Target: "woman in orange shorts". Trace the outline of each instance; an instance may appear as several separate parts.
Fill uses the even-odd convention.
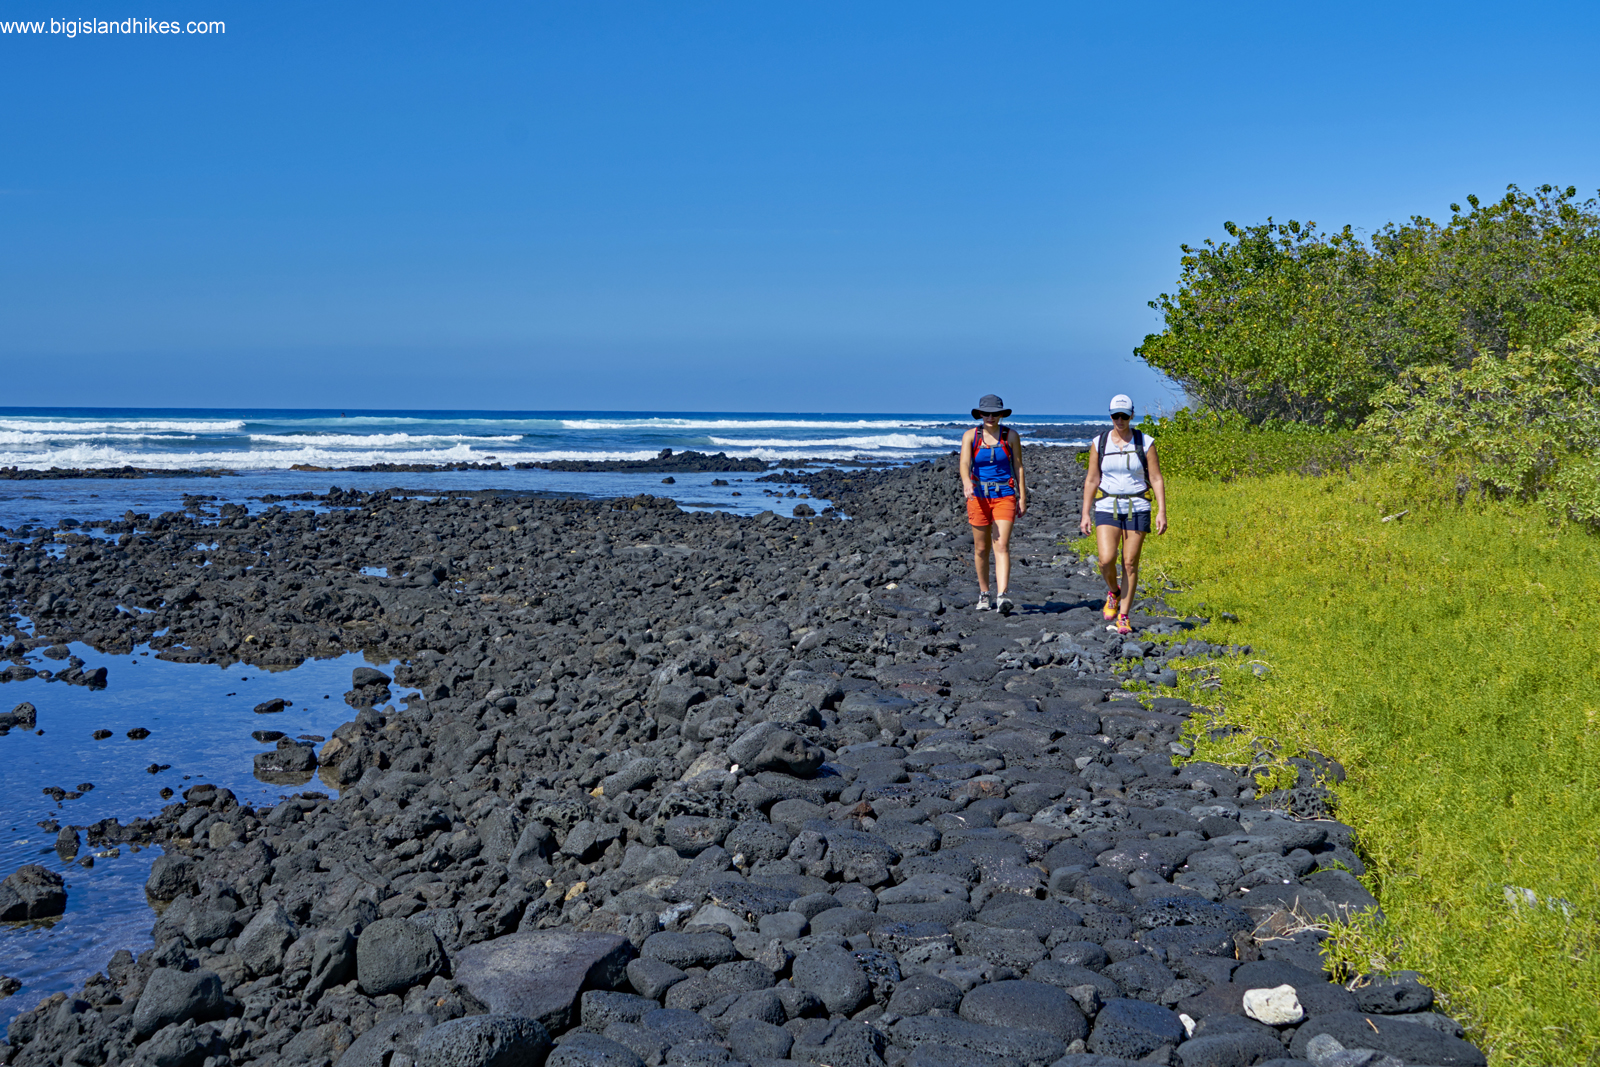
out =
[[[974,543],[974,560],[980,592],[976,608],[979,612],[995,609],[1008,614],[1015,606],[1008,594],[1010,569],[1009,540],[1014,522],[1026,512],[1027,498],[1020,439],[1013,429],[1002,426],[1000,420],[1012,414],[998,396],[986,394],[972,411],[973,418],[982,420],[982,425],[965,433],[961,449],[960,472]],[[997,597],[991,602],[988,573],[991,550],[995,561]]]

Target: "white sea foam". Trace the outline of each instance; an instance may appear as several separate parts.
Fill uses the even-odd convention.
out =
[[[52,433],[0,431],[0,445],[25,445],[32,444],[45,445],[75,440],[93,441],[114,440],[144,440],[167,442],[198,439],[196,434],[172,434],[154,435],[142,433],[121,433],[105,432],[83,433]]]
[[[589,461],[633,461],[655,459],[659,454],[659,450],[621,452],[615,451],[552,450],[548,451],[519,451],[502,457],[502,461],[531,462],[564,461],[574,460]]]
[[[61,434],[122,434],[168,432],[199,434],[237,432],[244,430],[244,421],[169,420],[102,420],[31,419],[0,416],[0,430]]]
[[[250,434],[249,439],[252,443],[285,444],[307,447],[319,447],[328,448],[347,447],[363,448],[421,446],[434,442],[464,443],[481,442],[516,442],[522,440],[522,434],[496,436],[453,434],[320,434],[308,433],[304,434]]]
[[[947,438],[901,434],[887,434],[874,436],[809,439],[749,439],[709,437],[714,446],[732,446],[756,449],[793,448],[809,449],[814,448],[845,447],[859,450],[951,448],[959,445],[960,438]]]
[[[580,419],[564,420],[560,423],[564,428],[578,430],[719,430],[724,431],[790,429],[838,430],[863,430],[932,427],[944,425],[948,420],[882,420],[818,421],[799,419],[706,419],[684,418],[642,418],[638,419]]]
[[[0,466],[14,466],[25,469],[70,468],[102,468],[128,466],[157,469],[211,468],[237,470],[280,470],[296,465],[337,467],[382,464],[484,462],[488,453],[460,444],[448,448],[399,450],[336,450],[321,448],[283,448],[228,451],[161,452],[151,451],[130,451],[97,445],[78,445],[39,452],[0,451]],[[619,452],[561,450],[542,452],[493,453],[504,463],[558,460],[631,460],[654,459],[658,450]]]
[[[338,451],[316,448],[176,452],[136,451],[93,445],[77,445],[41,452],[0,452],[0,466],[15,466],[28,469],[43,469],[51,467],[92,468],[131,466],[156,469],[209,468],[243,470],[283,469],[298,464],[317,466],[345,466],[384,463],[430,463],[481,462],[485,455],[463,445],[433,450],[392,450]]]

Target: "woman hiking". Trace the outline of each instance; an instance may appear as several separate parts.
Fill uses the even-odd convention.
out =
[[[982,425],[964,433],[960,455],[960,473],[974,544],[974,559],[980,593],[975,610],[984,611],[995,609],[1007,615],[1015,606],[1008,594],[1010,569],[1009,540],[1014,522],[1027,511],[1027,494],[1020,439],[1014,430],[1001,424],[1000,420],[1012,414],[999,397],[993,394],[982,397],[971,413]],[[995,561],[997,596],[992,602],[989,587],[989,565],[991,550]]]
[[[1102,614],[1122,635],[1133,632],[1129,617],[1137,588],[1140,553],[1145,536],[1153,529],[1159,535],[1167,530],[1164,482],[1159,466],[1154,440],[1131,426],[1135,408],[1129,396],[1118,394],[1109,403],[1113,428],[1097,436],[1091,444],[1084,488],[1080,532],[1086,536],[1095,529],[1100,570],[1109,590]],[[1123,580],[1119,586],[1117,564],[1120,553]]]

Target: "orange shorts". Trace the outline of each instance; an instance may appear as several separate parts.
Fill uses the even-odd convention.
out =
[[[1004,522],[1015,522],[1017,513],[1016,506],[1016,499],[1015,495],[995,498],[971,497],[966,499],[966,507],[970,525],[977,527],[988,527],[996,520]]]

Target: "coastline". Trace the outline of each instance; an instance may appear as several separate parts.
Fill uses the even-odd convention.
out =
[[[1035,503],[1014,544],[1021,611],[1009,618],[971,612],[970,547],[951,463],[796,475],[852,519],[685,513],[663,498],[414,500],[351,491],[318,501],[331,512],[194,508],[104,530],[116,541],[50,532],[9,546],[0,588],[28,606],[37,636],[16,631],[9,653],[72,637],[112,650],[148,641],[168,659],[272,665],[358,648],[404,661],[390,679],[357,670],[346,698],[354,716],[319,750],[282,742],[266,763],[311,788],[268,810],[242,806],[226,791],[197,785],[154,819],[99,827],[99,838],[162,844],[148,891],[163,906],[149,953],[119,955],[75,997],[54,997],[13,1023],[3,1063],[47,1063],[94,1044],[105,1063],[180,1045],[238,1063],[366,1063],[493,1031],[533,1049],[546,1038],[506,1015],[537,1019],[575,1064],[626,1053],[646,1062],[714,1043],[744,1062],[902,1063],[931,1046],[1030,1063],[1200,1062],[1201,1053],[1303,1062],[1315,1037],[1383,1049],[1411,1062],[1483,1063],[1442,1015],[1421,1026],[1431,994],[1414,983],[1351,992],[1324,979],[1314,930],[1293,928],[1291,910],[1335,917],[1367,902],[1348,826],[1284,815],[1288,797],[1257,798],[1240,768],[1170,764],[1187,706],[1122,690],[1128,662],[1160,688],[1164,650],[1105,634],[1097,608],[1100,580],[1057,542],[1075,527],[1082,474],[1067,449],[1036,449],[1028,461]],[[497,972],[493,960],[535,950],[590,962],[541,980],[539,1013],[505,1010],[535,995]],[[1306,1021],[1267,1023],[1245,1017],[1245,991],[1295,984]],[[165,988],[211,983],[217,1004],[184,1020],[159,1013]],[[1203,619],[1136,618],[1141,633],[1177,633],[1181,649],[1204,648]],[[197,576],[193,544],[201,532],[217,545]],[[422,690],[401,708],[389,704],[389,681]],[[67,546],[61,561],[44,556],[45,538]]]

